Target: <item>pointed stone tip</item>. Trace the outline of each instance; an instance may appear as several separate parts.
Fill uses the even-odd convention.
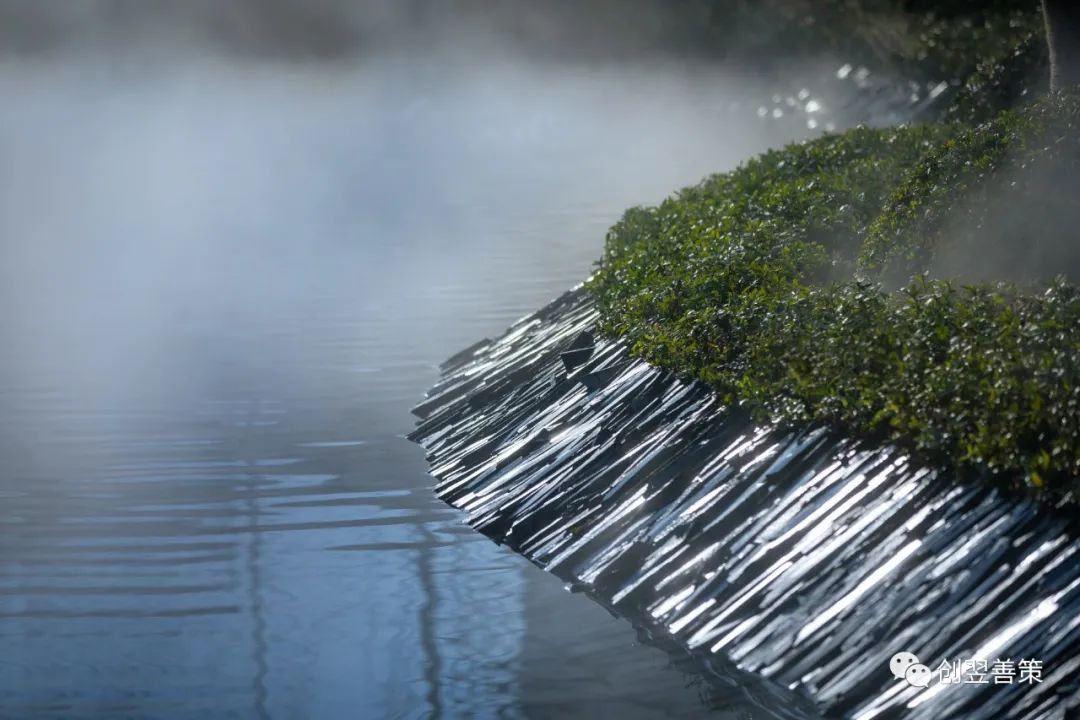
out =
[[[584,364],[590,359],[595,349],[595,341],[592,333],[586,330],[579,333],[569,345],[567,350],[559,354],[567,373]]]

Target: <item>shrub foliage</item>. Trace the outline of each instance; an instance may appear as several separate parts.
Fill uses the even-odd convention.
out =
[[[1051,502],[1076,501],[1080,471],[1080,289],[1060,278],[1022,287],[1002,282],[969,284],[918,274],[894,291],[881,284],[882,273],[898,257],[906,271],[925,271],[946,216],[968,202],[971,191],[1011,161],[1023,165],[1043,156],[1057,160],[1058,150],[1044,151],[1079,107],[1076,97],[1054,97],[1017,110],[973,131],[950,125],[855,130],[766,153],[729,172],[682,190],[655,207],[630,209],[608,233],[604,256],[590,286],[597,299],[605,331],[628,339],[636,355],[712,386],[730,402],[747,406],[760,418],[787,424],[825,423],[856,435],[897,443],[930,462],[964,475],[975,474],[1035,490]]]

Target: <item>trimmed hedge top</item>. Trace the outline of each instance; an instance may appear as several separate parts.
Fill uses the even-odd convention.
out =
[[[1070,268],[1080,268],[1080,246],[1075,231],[1080,225],[1080,209],[1071,190],[1080,178],[1080,95],[1070,93],[1002,113],[987,123],[958,133],[929,151],[895,188],[880,215],[872,223],[859,260],[863,272],[896,283],[924,270],[963,270],[967,277],[982,280],[1002,277],[1036,279]]]
[[[749,407],[758,417],[786,424],[825,423],[859,436],[897,443],[937,466],[1033,489],[1050,502],[1077,502],[1080,473],[1080,290],[1060,278],[1021,288],[1004,282],[966,285],[921,274],[890,292],[880,281],[887,275],[934,270],[935,254],[953,223],[963,227],[974,217],[992,220],[993,212],[978,210],[999,186],[1029,188],[1020,201],[1068,195],[1060,186],[1024,180],[1072,173],[1077,151],[1077,95],[1051,97],[969,131],[953,125],[854,130],[764,154],[729,173],[713,176],[651,208],[631,208],[609,232],[603,259],[590,286],[597,298],[605,331],[628,338],[637,356],[714,386],[726,399]],[[1065,251],[1079,244],[1068,231],[1080,224],[1057,224],[1046,243]],[[1003,234],[971,251],[990,256],[989,245],[1016,246],[1016,238]],[[1049,205],[1058,210],[1070,201],[1056,198]],[[975,227],[959,246],[980,235]]]

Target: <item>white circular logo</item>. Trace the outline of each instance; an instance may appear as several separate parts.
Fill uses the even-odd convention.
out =
[[[928,687],[931,679],[931,671],[928,666],[920,663],[916,663],[907,668],[905,674],[905,678],[908,683],[915,687]]]
[[[906,672],[910,667],[919,663],[918,659],[913,653],[907,652],[901,652],[894,655],[891,659],[889,665],[890,670],[896,679],[906,679]]]

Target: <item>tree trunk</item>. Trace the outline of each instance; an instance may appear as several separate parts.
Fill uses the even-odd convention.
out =
[[[1051,89],[1055,91],[1080,84],[1080,0],[1042,0],[1051,60]]]

